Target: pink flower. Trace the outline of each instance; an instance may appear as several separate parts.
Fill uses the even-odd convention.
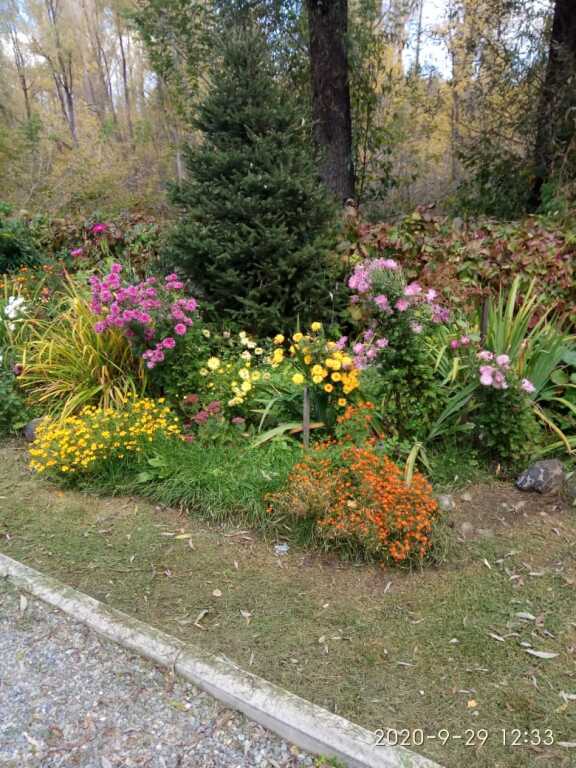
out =
[[[187,326],[183,323],[179,323],[175,325],[174,330],[176,334],[182,336],[186,334],[187,330]]]
[[[361,343],[356,343],[353,348],[354,353],[357,355],[361,355],[364,351],[364,345]]]
[[[189,394],[183,399],[184,404],[188,405],[192,405],[196,404],[199,400],[199,396],[196,394]]]
[[[495,358],[494,357],[493,353],[487,350],[481,350],[483,351],[479,352],[477,356],[479,360],[486,361],[491,361]]]
[[[70,251],[70,255],[74,258],[78,258],[82,257],[84,253],[84,248],[80,247]]]
[[[422,289],[418,282],[412,282],[405,287],[404,292],[405,296],[415,296],[421,293]]]
[[[108,229],[108,225],[104,223],[98,223],[94,225],[93,225],[91,229],[91,232],[96,235],[105,233]]]
[[[460,338],[460,344],[463,346],[467,346],[470,344],[471,340],[468,336],[465,335]]]
[[[416,322],[412,322],[414,323],[411,323],[411,329],[415,334],[419,334],[423,331],[423,327],[422,324]]]
[[[387,296],[382,294],[374,297],[374,302],[380,309],[384,310],[389,309],[389,301]]]
[[[496,389],[505,389],[509,388],[504,375],[501,371],[495,370],[493,376],[493,382],[492,386]]]
[[[503,354],[496,356],[496,363],[501,367],[505,368],[509,367],[510,363],[510,359],[508,355],[504,354]]]
[[[231,423],[235,425],[243,425],[245,424],[245,420],[243,417],[237,416],[233,418],[232,417]]]
[[[339,338],[339,339],[336,343],[336,348],[339,350],[344,350],[348,341],[348,337],[347,336],[343,336]]]
[[[438,294],[436,290],[434,289],[430,289],[426,292],[425,296],[427,303],[431,303],[437,298]]]
[[[453,339],[450,343],[450,347],[453,351],[454,350],[458,349],[460,345],[460,341],[456,339]]]
[[[523,378],[521,384],[521,389],[525,392],[529,394],[535,393],[536,389],[536,388],[531,381],[525,378]]]
[[[395,260],[391,259],[384,259],[381,263],[381,267],[387,269],[393,270],[397,270],[398,268],[398,264]]]
[[[95,324],[93,329],[95,333],[103,333],[106,329],[107,326],[105,321],[100,321]]]
[[[166,349],[172,349],[176,346],[176,342],[174,338],[172,337],[166,337],[162,342],[162,346]]]
[[[495,371],[494,367],[490,366],[481,366],[479,370],[480,370],[480,383],[485,386],[492,386],[493,384]]]
[[[376,343],[376,346],[380,349],[386,348],[389,344],[389,340],[387,338],[383,337],[383,338],[378,339]]]
[[[398,311],[403,312],[407,310],[409,308],[410,304],[406,299],[400,299],[396,302],[395,307]]]

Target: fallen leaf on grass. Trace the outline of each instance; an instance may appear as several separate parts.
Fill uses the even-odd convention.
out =
[[[471,699],[467,702],[467,708],[469,709],[473,709],[477,707],[478,705],[476,701],[477,700]]]
[[[515,615],[519,618],[528,621],[535,621],[536,617],[531,614],[527,612],[519,612]]]
[[[525,652],[533,656],[543,659],[552,659],[560,655],[559,653],[553,652],[540,651],[529,648],[524,648]]]
[[[482,561],[485,566],[489,569],[490,569],[491,571],[492,567],[488,561],[488,560],[484,558]]]
[[[490,632],[489,631],[488,636],[500,642],[505,642],[505,638],[495,633]]]
[[[575,749],[576,747],[576,742],[558,742],[557,745],[563,748]]]
[[[251,612],[250,612],[242,610],[240,612],[242,617],[246,620],[247,625],[250,624],[250,623],[252,616]]]
[[[194,622],[194,626],[195,626],[204,631],[206,631],[206,627],[202,626],[199,622],[209,613],[209,609],[203,609],[198,615]]]
[[[576,701],[576,694],[570,694],[563,691],[561,691],[559,695],[565,702],[572,701]]]
[[[187,533],[183,533],[175,536],[175,540],[186,540],[191,539],[192,535],[193,534]]]
[[[215,589],[214,591],[213,589],[212,595],[217,598],[222,597],[222,593],[221,590],[217,589]]]

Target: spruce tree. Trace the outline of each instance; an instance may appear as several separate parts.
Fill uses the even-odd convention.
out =
[[[231,32],[223,46],[218,67],[213,71],[207,96],[199,108],[194,124],[201,135],[201,142],[186,149],[187,180],[173,190],[172,200],[181,210],[182,216],[171,237],[167,258],[186,273],[211,309],[213,319],[236,323],[260,335],[268,335],[314,319],[326,319],[332,309],[336,267],[330,253],[335,237],[336,205],[320,180],[303,111],[281,84],[274,67],[274,61],[263,36],[255,27]]]

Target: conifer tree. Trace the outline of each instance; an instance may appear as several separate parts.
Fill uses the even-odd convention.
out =
[[[224,43],[219,64],[213,72],[207,96],[199,108],[194,123],[202,138],[199,143],[186,149],[188,179],[173,189],[173,201],[183,213],[170,241],[168,259],[187,274],[212,310],[212,317],[233,322],[263,336],[314,319],[326,319],[331,309],[335,280],[334,257],[329,257],[334,241],[337,208],[320,179],[303,110],[276,77],[273,57],[261,32],[250,26],[234,30]]]

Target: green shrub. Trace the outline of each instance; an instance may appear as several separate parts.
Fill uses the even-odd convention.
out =
[[[264,337],[272,329],[292,328],[297,323],[330,318],[334,306],[337,271],[327,254],[335,242],[335,207],[318,177],[307,129],[303,125],[301,108],[281,89],[275,77],[274,65],[264,40],[258,32],[234,33],[224,45],[222,65],[213,72],[210,90],[195,119],[195,126],[204,136],[201,144],[187,148],[189,179],[173,190],[173,201],[183,214],[170,239],[165,258],[170,267],[179,267],[187,273],[206,304],[213,306],[209,319],[238,323],[243,329]]]
[[[10,216],[11,210],[9,206],[0,203],[0,274],[16,271],[24,267],[31,267],[41,262],[41,254],[28,223],[22,219]]]

